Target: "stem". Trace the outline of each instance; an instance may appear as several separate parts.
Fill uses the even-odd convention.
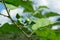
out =
[[[9,12],[5,4],[5,1],[3,0],[3,3],[6,9],[8,15],[8,19],[9,17],[13,24],[14,24],[21,30],[23,34],[27,36],[28,34],[23,31],[19,25],[17,25],[11,17]]]
[[[34,33],[34,30],[30,35],[27,35],[29,39]]]
[[[6,9],[7,13],[9,17],[13,24],[13,22],[14,22],[11,17],[7,8],[5,4],[5,1],[3,0],[4,5]]]
[[[5,15],[0,13],[0,15],[4,16],[5,17],[9,17]]]

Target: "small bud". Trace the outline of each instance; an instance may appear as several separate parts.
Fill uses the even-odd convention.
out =
[[[31,20],[28,18],[25,20],[29,22]]]

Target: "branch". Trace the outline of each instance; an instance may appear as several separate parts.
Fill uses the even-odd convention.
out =
[[[12,22],[14,24],[21,30],[23,34],[27,36],[28,34],[24,32],[20,26],[16,24],[12,18],[11,17],[7,8],[5,4],[5,0],[3,0],[3,3],[6,9],[8,16]]]
[[[11,17],[7,8],[5,4],[5,0],[3,0],[3,3],[6,9],[8,15],[11,21],[14,22]]]

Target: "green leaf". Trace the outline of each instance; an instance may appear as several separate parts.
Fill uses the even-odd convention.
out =
[[[4,33],[8,33],[13,32],[17,33],[21,31],[14,25],[10,25],[7,23],[5,24],[1,27],[0,26],[0,31],[2,31]]]
[[[24,7],[25,9],[26,10],[31,12],[34,11],[33,7],[32,6],[32,2],[28,0],[27,1],[19,0],[6,0],[4,1],[8,4],[11,4],[17,7],[20,6]]]
[[[47,12],[43,15],[46,17],[58,16],[60,14],[53,12]]]
[[[41,28],[35,32],[38,36],[40,36],[41,39],[52,40],[57,40],[57,39],[56,35],[54,31],[48,28],[45,28],[41,29]]]
[[[39,8],[49,8],[46,6],[39,6]]]
[[[20,15],[18,14],[16,14],[16,18],[19,19],[20,17]]]
[[[37,13],[34,15],[32,15],[38,18],[43,18],[45,17],[41,14],[43,13]]]
[[[51,22],[51,21],[44,18],[43,18],[36,20],[36,22],[34,23],[37,23],[32,26],[32,30],[36,30],[40,28],[41,27],[47,26],[51,24],[53,24],[53,22]]]
[[[44,16],[42,14],[43,10],[40,10],[36,13],[32,15],[38,18],[44,18]]]
[[[60,29],[56,30],[55,29],[56,36],[57,34],[57,39],[60,40]]]
[[[15,6],[10,4],[6,4],[6,6],[7,8],[12,10],[18,8]]]

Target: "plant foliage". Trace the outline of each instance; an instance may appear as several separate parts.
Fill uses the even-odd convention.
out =
[[[35,11],[32,6],[33,2],[29,0],[1,0],[0,2],[2,2],[4,5],[6,9],[8,16],[4,15],[3,16],[8,17],[11,20],[12,23],[11,24],[6,23],[0,27],[0,34],[2,35],[0,36],[1,38],[0,38],[1,40],[60,40],[60,29],[57,29],[57,30],[52,30],[52,28],[54,25],[60,25],[60,21],[59,22],[53,22],[47,19],[48,17],[59,16],[60,15],[54,12],[47,12],[43,16],[42,13],[44,8],[50,9],[47,6],[39,6],[37,9],[37,10]],[[20,6],[26,9],[24,10],[24,13],[27,13],[28,12],[29,14],[28,16],[22,16],[22,15],[16,14],[16,18],[18,19],[16,21],[12,19],[10,16],[9,10],[15,9],[18,8]],[[30,15],[31,12],[32,14]],[[8,9],[10,9],[8,10]],[[38,11],[36,12],[36,11]],[[25,14],[24,14],[25,15]],[[26,14],[27,15],[27,14]],[[34,14],[34,15],[33,15]]]

